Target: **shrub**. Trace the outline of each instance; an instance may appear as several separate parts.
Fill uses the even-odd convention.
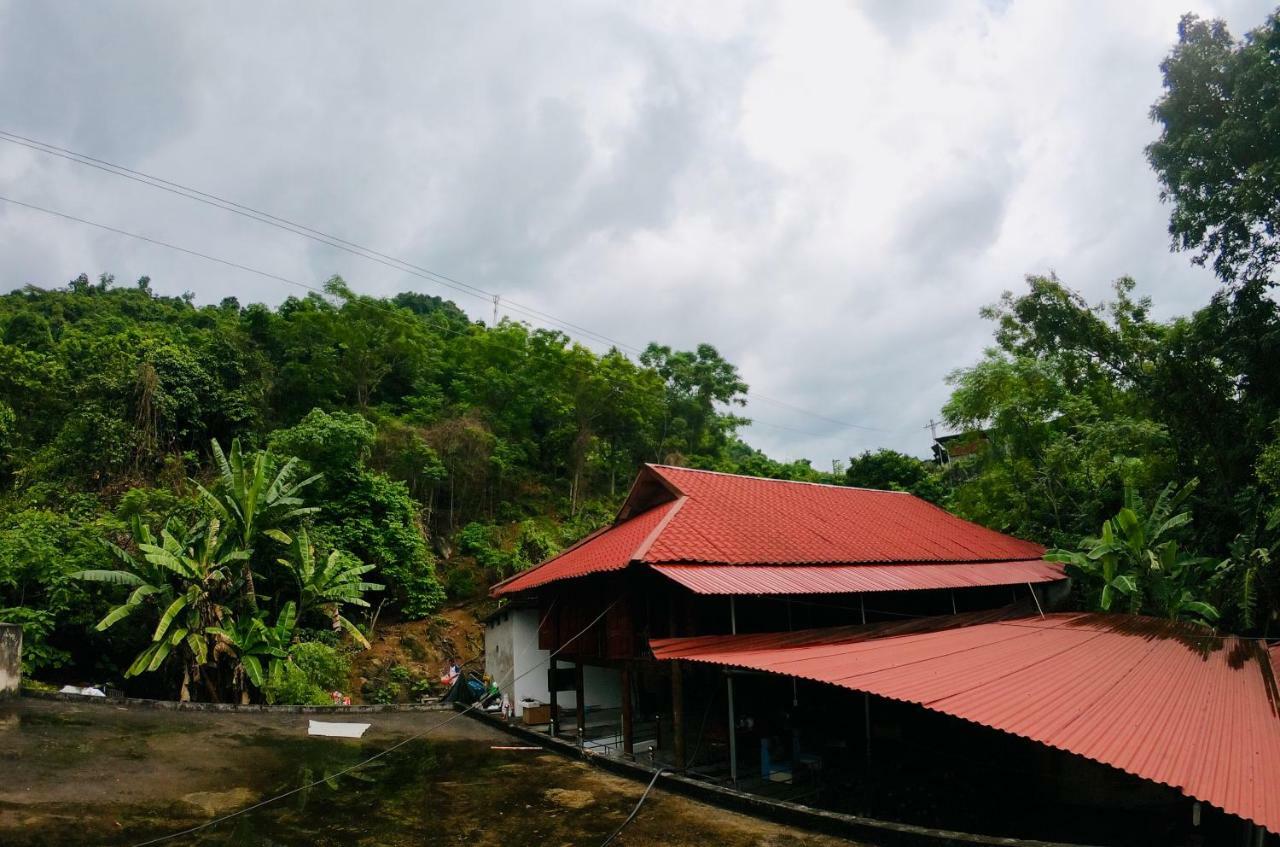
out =
[[[311,682],[324,691],[341,690],[345,689],[350,668],[347,658],[329,645],[318,642],[302,642],[293,648],[290,658],[293,664],[302,671]]]
[[[332,701],[328,692],[314,682],[302,668],[290,661],[282,663],[280,672],[275,679],[267,682],[264,691],[268,703],[286,705],[330,705]]]

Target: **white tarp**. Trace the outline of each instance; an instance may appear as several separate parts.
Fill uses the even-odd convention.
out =
[[[58,693],[97,697],[106,697],[105,693],[97,687],[86,687],[82,688],[65,684]]]
[[[308,734],[312,736],[320,736],[350,738],[360,738],[371,725],[367,723],[355,723],[333,722],[310,720]]]

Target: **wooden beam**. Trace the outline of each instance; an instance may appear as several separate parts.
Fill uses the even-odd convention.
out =
[[[549,682],[549,702],[550,710],[549,735],[555,738],[558,719],[558,696],[555,683],[556,679],[557,660],[553,655],[549,662],[548,680]]]
[[[675,761],[675,767],[681,771],[687,767],[685,745],[684,712],[683,671],[680,660],[673,660],[671,664],[671,686],[673,729],[673,749]]]
[[[575,683],[576,717],[578,742],[581,747],[585,733],[585,704],[584,681],[584,666],[580,660],[575,665]]]
[[[621,704],[622,736],[623,752],[626,757],[633,758],[634,754],[632,687],[632,665],[630,661],[623,664],[621,671]]]

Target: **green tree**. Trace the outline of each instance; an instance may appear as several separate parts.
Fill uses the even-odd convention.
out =
[[[204,672],[211,659],[211,629],[231,618],[228,602],[235,594],[235,575],[239,564],[249,559],[249,551],[224,545],[217,519],[188,529],[171,521],[155,539],[141,522],[134,522],[136,554],[110,543],[108,548],[117,560],[117,568],[80,571],[74,575],[81,580],[124,586],[130,589],[127,599],[112,609],[96,626],[103,631],[145,607],[159,614],[149,642],[125,672],[126,677],[159,670],[173,656],[181,669],[180,700],[190,700],[190,684],[202,681],[215,700],[219,698],[215,681]]]
[[[351,621],[341,614],[343,604],[367,608],[370,604],[363,598],[366,591],[381,591],[386,586],[364,581],[363,575],[375,569],[373,565],[365,565],[350,555],[334,549],[321,559],[317,557],[307,532],[304,528],[298,532],[293,541],[290,558],[279,560],[281,565],[290,571],[296,580],[299,596],[299,616],[313,610],[320,610],[326,615],[335,631],[344,630],[366,648],[370,646],[366,637]]]
[[[1102,525],[1100,536],[1083,538],[1077,551],[1055,549],[1047,553],[1045,559],[1067,564],[1092,603],[1101,611],[1112,611],[1118,600],[1124,599],[1127,611],[1212,624],[1220,618],[1219,609],[1209,601],[1214,575],[1213,563],[1209,558],[1187,555],[1172,534],[1192,522],[1190,511],[1179,511],[1197,485],[1194,481],[1183,487],[1166,486],[1148,511],[1133,487],[1126,487],[1124,506]]]
[[[250,703],[249,683],[265,692],[270,679],[279,680],[282,672],[281,666],[288,657],[297,619],[296,607],[291,600],[283,605],[274,625],[267,625],[260,613],[237,618],[228,625],[208,627],[207,633],[215,638],[214,652],[230,652],[235,662],[232,678],[233,688],[241,703]]]
[[[934,464],[887,448],[874,451],[866,451],[856,457],[851,457],[843,479],[846,485],[866,488],[905,491],[935,503],[940,503],[947,494]]]
[[[237,439],[232,442],[229,456],[224,453],[215,439],[211,446],[219,476],[213,492],[194,482],[210,509],[225,523],[238,550],[244,552],[242,574],[248,604],[252,610],[257,608],[257,594],[253,576],[252,553],[261,535],[283,544],[293,541],[283,527],[318,511],[318,507],[306,505],[300,494],[302,490],[320,478],[320,473],[298,479],[298,459],[292,457],[279,464],[267,451],[261,451],[247,463]]]
[[[723,410],[745,405],[748,386],[740,377],[735,366],[724,359],[712,345],[700,343],[694,351],[675,351],[666,346],[651,343],[640,357],[641,364],[653,369],[666,383],[667,407],[658,444],[657,459],[665,461],[669,456],[712,457],[719,455],[740,426],[749,421]]]
[[[1188,13],[1178,26],[1179,41],[1162,64],[1165,94],[1151,108],[1151,116],[1161,127],[1161,136],[1147,148],[1147,157],[1162,182],[1162,198],[1173,205],[1169,228],[1176,249],[1198,251],[1193,260],[1201,265],[1211,258],[1217,275],[1227,283],[1267,281],[1280,256],[1280,98],[1280,67],[1275,58],[1280,49],[1280,13],[1278,9],[1240,42],[1233,38],[1222,20],[1207,21]]]

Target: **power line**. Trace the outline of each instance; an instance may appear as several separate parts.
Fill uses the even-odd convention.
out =
[[[19,200],[0,194],[0,201],[144,242],[290,285],[323,296],[329,295],[321,288],[283,276],[145,235]],[[385,305],[379,301],[372,300],[373,307],[398,320],[414,321],[418,326],[418,320]],[[470,333],[444,324],[437,324],[430,327],[435,331],[466,337]],[[496,344],[515,354],[538,358],[537,350],[519,348],[498,343]],[[595,375],[573,365],[566,360],[555,362],[586,377]],[[750,423],[801,432],[805,431],[766,422],[748,419]],[[804,433],[817,437],[815,433]],[[554,360],[545,358],[550,363]]]
[[[421,266],[326,232],[211,193],[62,147],[0,129],[0,140],[92,168],[230,212],[392,268],[495,304],[495,324],[499,299],[512,311],[566,329],[571,329],[595,341],[637,354],[643,353],[643,349],[563,319],[442,273]],[[836,419],[749,389],[745,395],[845,428],[884,434],[892,431]]]
[[[423,279],[485,301],[493,301],[494,293],[454,278],[411,263],[311,227],[187,186],[99,159],[0,130],[0,140],[83,165],[250,219]],[[577,331],[601,343],[638,350],[601,334],[508,299],[503,298],[509,309],[537,320]]]

